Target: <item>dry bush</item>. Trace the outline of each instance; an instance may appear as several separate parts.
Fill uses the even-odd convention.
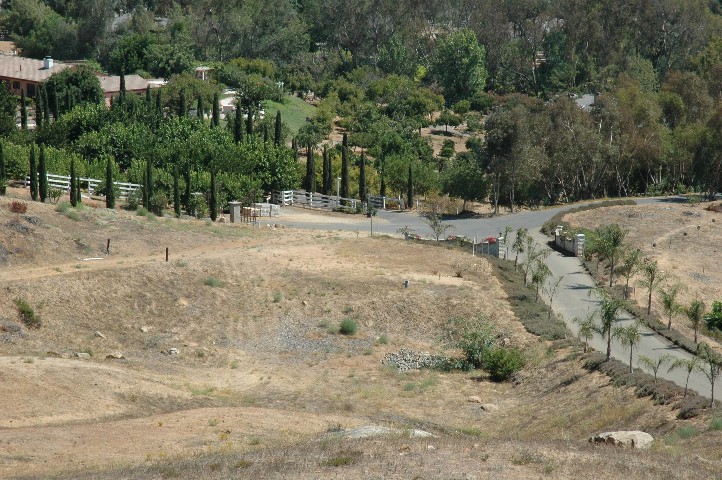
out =
[[[9,208],[11,212],[21,214],[25,214],[27,210],[27,203],[15,200],[10,204]]]

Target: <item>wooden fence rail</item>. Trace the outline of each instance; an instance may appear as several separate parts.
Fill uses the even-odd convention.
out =
[[[69,192],[70,184],[70,177],[61,175],[47,174],[48,184],[49,187],[56,188]],[[104,196],[104,192],[97,191],[97,187],[103,182],[101,180],[89,178],[79,177],[78,179],[81,185],[87,185],[87,190],[89,194]],[[120,193],[119,198],[127,198],[128,194],[142,187],[142,185],[122,182],[113,182],[117,187]],[[24,183],[25,187],[29,187],[30,181],[30,177],[26,175]]]

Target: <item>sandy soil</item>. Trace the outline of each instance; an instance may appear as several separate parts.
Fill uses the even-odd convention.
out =
[[[316,449],[347,448],[343,442],[318,442],[329,431],[367,424],[424,429],[437,435],[439,451],[433,470],[423,470],[418,454],[404,455],[430,445],[396,439],[361,442],[347,447],[363,451],[368,463],[360,463],[357,470],[329,470],[316,460],[299,460],[299,476],[353,478],[394,476],[386,468],[425,472],[449,471],[468,476],[478,469],[469,456],[457,455],[454,445],[472,454],[481,442],[495,460],[483,468],[521,478],[534,478],[557,465],[558,478],[575,478],[579,472],[563,451],[586,447],[586,437],[597,430],[615,427],[640,428],[662,436],[675,427],[673,410],[636,398],[630,390],[610,387],[608,378],[584,373],[573,349],[556,352],[522,329],[488,263],[455,251],[385,238],[347,238],[338,233],[206,223],[193,220],[151,219],[126,212],[88,208],[74,221],[50,206],[31,203],[25,216],[8,212],[9,198],[0,197],[0,245],[5,253],[0,263],[0,454],[0,477],[43,477],[68,471],[66,478],[169,478],[167,473],[129,474],[131,468],[160,468],[177,458],[202,465],[203,455],[247,455],[264,468],[250,471],[250,477],[285,477],[290,470],[277,470],[276,456],[328,455]],[[477,373],[399,372],[383,364],[384,354],[404,348],[441,353],[447,351],[439,340],[445,323],[452,317],[474,318],[482,313],[492,320],[500,333],[526,352],[530,364],[514,383],[494,384]],[[23,327],[13,301],[23,297],[43,320],[40,330]],[[520,449],[547,452],[530,461],[504,452],[510,442],[521,442]],[[338,323],[345,318],[353,318],[359,326],[355,336],[338,335]],[[675,451],[645,458],[650,465],[663,465]],[[483,412],[476,401],[497,405],[498,412]],[[598,451],[582,450],[579,456],[600,459]],[[721,467],[718,451],[707,469]],[[455,275],[461,264],[468,268],[461,279]],[[12,189],[11,196],[24,199],[25,192]],[[107,359],[113,352],[121,352],[124,359]],[[77,352],[90,354],[88,361],[76,358]],[[170,262],[164,262],[165,246],[170,250]],[[111,253],[103,250],[110,237]]]

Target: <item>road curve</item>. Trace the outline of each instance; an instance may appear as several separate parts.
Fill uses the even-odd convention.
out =
[[[578,334],[578,325],[573,321],[577,317],[583,317],[594,311],[599,311],[601,300],[593,290],[595,286],[593,279],[586,273],[577,258],[566,256],[552,250],[546,262],[552,272],[550,283],[563,276],[553,302],[555,311],[574,334]],[[335,217],[323,217],[323,221],[315,221],[307,215],[298,215],[309,211],[293,208],[283,208],[280,218],[274,218],[271,222],[289,227],[323,230],[355,231],[362,235],[369,235],[372,221],[374,233],[395,235],[405,226],[423,237],[430,237],[431,231],[423,217],[416,213],[379,211],[373,219],[355,216]],[[449,233],[478,239],[499,235],[508,225],[514,231],[526,227],[537,241],[547,247],[548,238],[538,232],[542,225],[558,213],[574,208],[577,204],[539,210],[529,211],[489,218],[444,219],[454,228]],[[636,368],[640,354],[654,359],[666,354],[676,358],[691,358],[690,354],[658,335],[650,329],[642,327],[642,341],[634,350],[633,363]],[[709,398],[711,393],[709,380],[701,372],[693,372],[689,379],[689,388]],[[672,381],[681,386],[685,386],[686,372],[681,369],[669,373],[666,366],[659,370],[659,376]],[[612,342],[612,356],[625,363],[629,362],[629,350],[621,346],[616,340]],[[638,204],[681,202],[685,201],[684,197],[636,198]],[[597,335],[590,342],[593,347],[602,352],[606,351],[606,341]],[[624,326],[634,321],[629,313],[622,311],[620,325]],[[722,382],[717,383],[714,397],[722,399]]]

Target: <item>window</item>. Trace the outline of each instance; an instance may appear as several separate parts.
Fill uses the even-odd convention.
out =
[[[34,97],[36,93],[36,86],[33,84],[27,84],[26,91],[26,95],[30,97]]]
[[[18,81],[13,81],[12,84],[12,89],[15,90],[19,90],[20,88],[20,82]]]

